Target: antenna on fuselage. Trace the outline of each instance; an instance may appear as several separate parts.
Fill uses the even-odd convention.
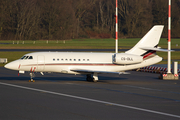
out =
[[[115,42],[116,40],[115,45],[115,53],[118,53],[118,0],[116,0],[116,16],[115,14],[116,18],[116,37]]]

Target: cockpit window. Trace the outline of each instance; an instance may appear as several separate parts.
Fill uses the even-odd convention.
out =
[[[25,60],[26,59],[33,59],[33,56],[24,56],[19,59],[21,59]]]
[[[27,56],[24,56],[19,59],[23,59]]]
[[[33,59],[32,55],[31,57],[30,55],[28,59]]]
[[[29,56],[27,56],[23,59],[28,59]]]

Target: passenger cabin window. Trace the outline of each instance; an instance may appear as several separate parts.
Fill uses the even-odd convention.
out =
[[[66,59],[60,58],[62,59],[57,59],[57,61],[61,60],[62,61],[69,61],[67,60],[72,61],[90,61],[90,59],[71,59],[67,58],[69,59],[65,58]],[[55,59],[52,60],[55,61]]]

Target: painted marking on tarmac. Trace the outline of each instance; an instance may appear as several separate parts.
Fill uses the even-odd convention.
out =
[[[117,90],[105,88],[97,87],[86,85],[75,84],[73,85],[83,86],[96,89],[100,89],[109,91],[118,92],[122,93],[135,95],[142,96],[150,97],[155,98],[168,100],[178,102],[180,102],[180,100],[176,99],[162,97],[150,95],[142,94],[133,92],[129,92],[120,90]],[[125,85],[121,85],[126,87],[128,86]]]
[[[63,96],[77,99],[89,101],[99,103],[117,106],[119,107],[123,107],[125,108],[137,110],[147,112],[156,114],[163,115],[171,117],[180,118],[180,116],[178,115],[171,114],[157,111],[145,109],[131,106],[120,104],[109,102],[104,101],[100,100],[99,100],[88,98],[77,96],[66,94],[56,92],[44,90],[33,88],[22,86],[12,84],[0,82],[1,85],[3,85],[19,88],[29,90],[41,92],[52,94],[60,96]]]
[[[155,89],[142,87],[135,86],[127,85],[123,85],[123,86],[135,88],[147,90],[154,91],[165,92],[169,93],[180,94],[179,92],[168,91],[164,90]]]

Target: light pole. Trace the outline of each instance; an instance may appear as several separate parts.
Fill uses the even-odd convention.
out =
[[[115,53],[118,53],[118,0],[116,0],[116,16],[115,14],[116,18],[116,41],[115,39],[116,43],[115,41],[115,48],[116,46],[115,51]]]
[[[171,0],[169,0],[168,14],[168,51],[169,49],[168,54],[168,72],[166,73],[170,74],[171,72],[171,50],[170,52],[171,48]]]

